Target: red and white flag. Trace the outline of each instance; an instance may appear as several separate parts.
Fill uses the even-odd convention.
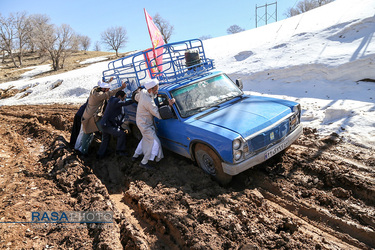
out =
[[[144,11],[148,28],[152,44],[153,45],[152,50],[153,53],[148,53],[147,55],[147,59],[150,64],[156,64],[158,71],[161,72],[162,70],[162,63],[163,59],[162,58],[163,49],[164,48],[154,49],[165,44],[162,36],[161,33],[155,24],[152,20],[151,16],[149,15],[145,9],[144,10]],[[156,71],[156,67],[151,68],[152,78],[156,76],[157,74],[155,76]],[[156,65],[151,65],[154,66]]]

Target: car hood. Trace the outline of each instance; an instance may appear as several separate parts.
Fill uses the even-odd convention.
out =
[[[274,99],[273,98],[257,97],[252,96],[235,101],[222,105],[218,108],[210,110],[203,114],[196,116],[195,120],[221,127],[235,132],[240,134],[245,138],[273,124],[281,119],[291,113],[290,102]]]

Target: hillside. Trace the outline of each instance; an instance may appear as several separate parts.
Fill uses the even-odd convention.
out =
[[[57,71],[53,71],[50,65],[50,61],[47,55],[42,56],[37,52],[29,52],[25,54],[23,60],[23,64],[20,68],[16,68],[10,58],[6,57],[1,64],[0,84],[2,83],[19,80],[23,78],[26,78],[31,76],[35,78],[46,77],[44,76],[54,75],[84,67],[91,63],[87,60],[95,58],[101,58],[92,62],[96,62],[100,60],[111,60],[115,59],[115,54],[110,52],[90,51],[80,51],[74,53],[68,58],[64,64],[64,68]],[[39,68],[39,67],[44,65],[43,70],[36,71],[35,69]],[[125,56],[125,53],[120,55]],[[17,65],[19,64],[17,60]]]

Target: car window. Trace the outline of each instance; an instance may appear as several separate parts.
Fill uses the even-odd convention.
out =
[[[175,98],[177,107],[182,117],[187,117],[195,114],[201,111],[217,105],[225,101],[233,98],[237,96],[242,95],[242,92],[226,75],[222,74],[220,75],[191,84],[172,91],[171,95]]]

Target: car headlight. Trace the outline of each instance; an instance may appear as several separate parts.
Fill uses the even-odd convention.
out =
[[[233,148],[234,150],[238,150],[241,146],[241,140],[239,139],[235,139],[233,142]]]
[[[300,123],[300,119],[301,107],[299,103],[292,108],[293,113],[291,117],[289,119],[289,123],[290,131],[294,130],[296,126]]]
[[[240,136],[238,137],[232,141],[232,145],[233,161],[236,163],[241,161],[245,159],[249,154],[249,148],[245,140]]]
[[[242,151],[235,151],[234,154],[234,158],[237,162],[242,156]]]
[[[297,105],[293,107],[292,111],[294,112],[292,113],[299,114],[301,110],[301,108],[300,104],[297,104]]]

